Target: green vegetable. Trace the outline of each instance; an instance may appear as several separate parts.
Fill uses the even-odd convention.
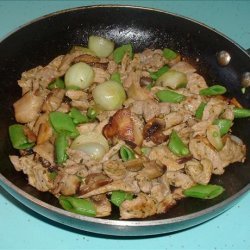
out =
[[[199,94],[205,96],[209,96],[220,95],[226,93],[226,91],[227,91],[225,87],[220,85],[213,85],[213,86],[200,90]]]
[[[158,78],[169,70],[169,67],[166,65],[162,67],[157,71],[155,72],[150,72],[150,77],[154,80],[156,81]]]
[[[220,130],[220,134],[221,136],[225,135],[228,132],[232,125],[233,124],[231,120],[227,119],[217,119],[212,123],[218,126]]]
[[[178,136],[177,132],[173,130],[171,134],[170,135],[169,144],[168,142],[168,147],[172,153],[173,153],[178,156],[186,156],[190,154],[188,147],[183,142],[179,136]]]
[[[133,159],[135,159],[135,155],[133,151],[129,148],[125,146],[122,146],[120,149],[120,154],[123,161],[127,161]]]
[[[91,122],[92,121],[95,120],[98,114],[96,110],[96,109],[89,107],[91,108],[88,108],[87,112],[87,116]]]
[[[14,124],[9,126],[9,134],[12,145],[15,149],[28,149],[34,146],[35,143],[31,142],[29,142],[24,132],[24,126],[19,124]]]
[[[155,84],[154,82],[151,83],[146,86],[146,89],[151,90],[152,86],[153,88]]]
[[[48,175],[49,179],[53,181],[53,179],[54,181],[57,176],[59,174],[56,172],[52,172],[48,173]]]
[[[224,188],[222,186],[209,184],[207,185],[201,185],[199,184],[183,191],[184,195],[188,197],[191,197],[203,199],[212,199],[218,196],[224,192]]]
[[[68,157],[66,153],[66,150],[68,146],[68,143],[66,135],[63,133],[59,134],[58,134],[55,141],[55,149],[56,163],[61,164],[66,161]]]
[[[183,73],[178,71],[173,70],[169,70],[158,78],[156,82],[156,85],[166,87],[168,87],[172,89],[182,88],[186,86],[187,84],[187,79],[186,74]]]
[[[59,198],[59,202],[62,207],[66,210],[71,212],[87,216],[94,217],[96,216],[96,209],[93,203],[89,200],[80,198],[72,197],[60,196]]]
[[[172,50],[168,48],[165,48],[163,51],[163,56],[167,59],[171,60],[176,58],[178,54]]]
[[[61,112],[56,111],[49,113],[49,118],[52,125],[56,132],[60,134],[60,133],[64,133],[72,138],[74,138],[79,135],[79,133],[75,126],[75,125],[69,115]]]
[[[242,108],[235,108],[233,109],[234,117],[235,118],[245,118],[250,117],[250,109]]]
[[[48,89],[51,90],[55,88],[65,89],[63,88],[65,88],[65,84],[63,80],[64,79],[58,78],[52,82],[48,85]]]
[[[202,119],[203,114],[206,104],[207,103],[201,102],[197,109],[195,113],[195,117],[200,120]]]
[[[220,129],[218,125],[210,125],[207,129],[207,133],[206,131],[208,141],[215,147],[217,151],[221,150],[223,148],[223,144],[220,132]]]
[[[177,103],[179,103],[185,100],[186,98],[185,96],[176,92],[168,90],[159,90],[156,94],[157,98],[162,102]]]
[[[151,149],[147,147],[143,147],[142,146],[141,151],[143,154],[144,155],[148,155],[150,153]]]
[[[76,109],[78,108],[73,107],[73,109],[72,107],[69,113],[69,115],[72,119],[73,123],[77,125],[83,123],[87,123],[89,121],[87,116],[81,113],[80,110]]]
[[[122,84],[120,74],[119,72],[115,72],[111,75],[110,80],[111,80],[115,81],[121,84]]]
[[[115,62],[118,64],[121,62],[125,54],[128,53],[130,58],[134,57],[133,56],[133,52],[132,45],[130,44],[126,44],[128,45],[122,45],[122,46],[115,49],[113,53],[113,57]]]
[[[113,191],[111,195],[111,202],[115,205],[119,207],[125,200],[132,200],[133,198],[133,194],[125,192],[126,191]]]

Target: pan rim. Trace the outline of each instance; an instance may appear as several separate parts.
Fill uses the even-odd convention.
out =
[[[0,184],[10,195],[10,192],[4,187],[3,183],[9,188],[13,190],[18,194],[25,198],[31,202],[48,210],[51,210],[56,213],[61,215],[82,221],[113,226],[122,226],[139,227],[165,225],[170,224],[177,223],[193,219],[198,218],[206,214],[210,214],[214,211],[218,211],[223,208],[228,206],[228,205],[248,191],[250,190],[250,184],[247,185],[232,196],[217,204],[210,207],[197,212],[172,218],[166,219],[161,219],[144,221],[140,220],[136,221],[131,220],[129,221],[95,218],[85,216],[72,213],[44,202],[24,191],[18,187],[13,183],[6,178],[1,172],[0,174]],[[13,34],[30,25],[45,19],[59,15],[64,13],[68,13],[80,10],[84,10],[100,8],[124,8],[139,9],[143,10],[156,12],[165,14],[184,19],[190,22],[195,23],[219,35],[233,44],[240,49],[250,60],[250,56],[244,48],[221,32],[201,22],[188,17],[167,11],[162,10],[154,8],[131,5],[107,4],[102,4],[98,5],[93,5],[74,7],[52,12],[48,14],[43,15],[39,17],[29,21],[21,25],[9,32],[4,36],[0,40],[0,44]],[[209,217],[211,218],[216,216],[216,215]],[[220,212],[221,214],[224,210]]]

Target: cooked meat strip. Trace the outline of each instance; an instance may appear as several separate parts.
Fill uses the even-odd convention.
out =
[[[42,144],[36,145],[33,149],[33,151],[37,153],[40,156],[45,159],[51,164],[53,165],[55,164],[54,161],[54,147],[51,143],[47,141],[48,142],[46,142]]]
[[[122,163],[123,162],[115,161],[108,161],[103,164],[103,169],[107,176],[109,176],[111,179],[116,180],[124,179],[126,175],[126,169]]]
[[[105,217],[110,215],[112,209],[111,204],[106,196],[107,195],[102,194],[91,197],[90,199],[93,203],[95,207],[96,211],[96,217]]]
[[[120,218],[123,219],[141,218],[145,218],[147,217],[155,214],[157,210],[157,208],[156,204],[153,199],[149,197],[149,196],[142,193],[140,193],[135,199],[131,200],[125,200],[120,206]]]

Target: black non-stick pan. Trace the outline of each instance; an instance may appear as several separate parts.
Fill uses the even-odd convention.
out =
[[[1,86],[0,91],[0,183],[6,190],[23,203],[37,212],[51,219],[78,229],[102,234],[128,236],[151,235],[176,231],[196,225],[214,217],[221,213],[234,204],[250,188],[250,138],[249,133],[250,119],[240,119],[234,122],[233,133],[241,138],[247,146],[247,158],[245,162],[233,164],[228,167],[224,175],[212,177],[212,182],[224,186],[226,190],[223,195],[211,200],[203,200],[188,198],[181,201],[167,213],[141,220],[134,220],[122,221],[118,219],[118,211],[116,211],[108,218],[103,219],[86,217],[68,212],[61,209],[56,199],[51,194],[39,192],[28,184],[25,175],[15,171],[9,160],[8,155],[16,153],[12,148],[8,136],[8,126],[14,122],[14,117],[12,105],[21,95],[17,82],[22,72],[38,65],[45,65],[58,55],[67,53],[73,45],[86,45],[88,36],[95,34],[112,39],[118,46],[122,44],[131,43],[135,51],[139,52],[146,48],[161,48],[168,47],[180,52],[185,58],[196,65],[200,74],[204,76],[209,84],[218,83],[227,87],[229,97],[234,97],[245,107],[250,107],[250,95],[247,90],[245,94],[241,93],[242,80],[246,81],[250,71],[250,57],[242,48],[221,34],[195,21],[161,11],[138,7],[120,6],[91,6],[62,11],[40,18],[22,27],[0,42],[0,82]],[[221,51],[225,51],[226,58],[218,58]]]

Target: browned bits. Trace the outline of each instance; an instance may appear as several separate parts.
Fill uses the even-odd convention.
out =
[[[157,118],[153,118],[146,124],[143,130],[143,137],[148,141],[152,141],[156,144],[160,144],[167,140],[168,138],[168,136],[163,134],[162,130],[163,131],[165,127],[165,121],[161,119]]]
[[[152,81],[153,80],[149,77],[141,77],[140,80],[140,86],[143,87],[148,86]]]

